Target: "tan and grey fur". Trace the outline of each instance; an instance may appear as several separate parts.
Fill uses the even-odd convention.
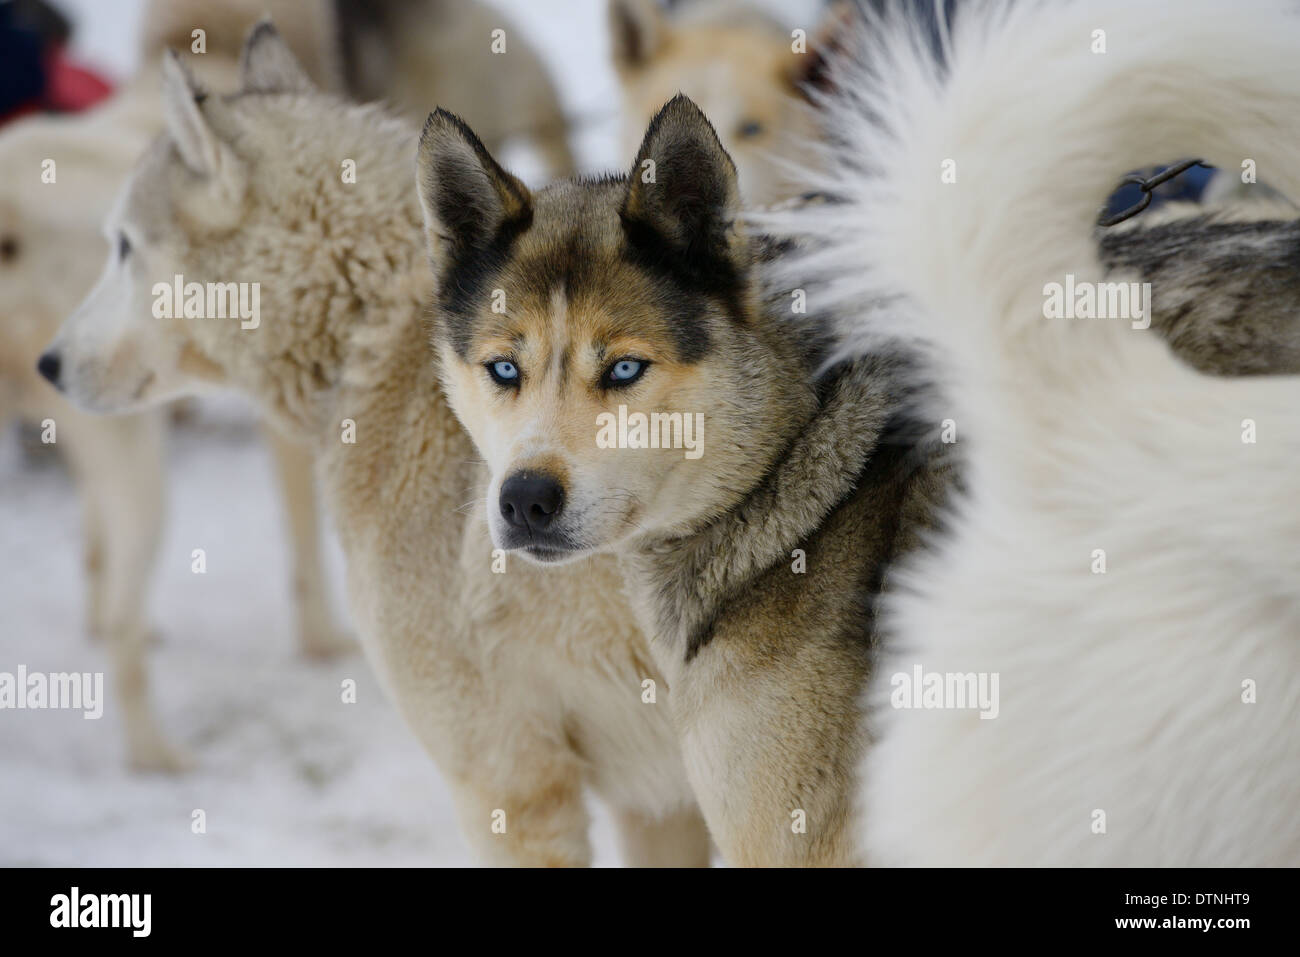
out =
[[[1215,209],[1180,203],[1140,216],[1123,226],[1104,231],[1100,243],[1101,263],[1116,273],[1136,274],[1152,285],[1151,324],[1169,340],[1179,357],[1201,372],[1224,375],[1297,374],[1300,368],[1300,223],[1295,206],[1283,201],[1241,201]]]
[[[546,575],[511,556],[503,574],[495,574],[493,549],[471,509],[482,476],[472,445],[445,402],[424,319],[432,289],[411,169],[417,131],[375,106],[353,106],[315,90],[267,23],[247,41],[242,93],[226,98],[204,93],[174,57],[165,61],[167,131],[137,166],[108,223],[132,238],[131,261],[108,263],[100,286],[65,325],[55,344],[76,372],[66,389],[80,404],[120,409],[217,382],[239,389],[287,430],[313,442],[326,498],[346,554],[351,607],[367,653],[391,698],[450,783],[467,838],[486,862],[577,866],[590,860],[584,792],[589,787],[612,805],[630,863],[706,865],[710,851],[665,710],[663,684],[629,610],[613,560],[604,557]],[[179,272],[196,281],[261,281],[262,323],[251,331],[225,321],[152,321],[145,300],[153,280]],[[120,344],[144,335],[160,340],[146,367],[127,369],[104,362]],[[344,156],[356,161],[356,183],[344,183],[338,172]],[[657,704],[642,701],[646,680],[657,683]],[[355,443],[343,442],[344,419],[355,425]]]
[[[127,761],[134,769],[176,771],[188,764],[187,756],[166,738],[150,701],[146,651],[148,590],[162,525],[166,486],[163,457],[163,413],[158,411],[94,418],[72,405],[37,375],[36,364],[42,350],[93,283],[103,261],[104,239],[99,230],[113,193],[161,126],[161,80],[156,63],[168,43],[189,50],[193,29],[204,28],[206,53],[193,57],[195,69],[216,86],[234,85],[242,36],[266,7],[284,16],[290,41],[316,75],[327,81],[334,75],[332,17],[326,1],[305,4],[292,0],[186,3],[157,1],[145,6],[142,48],[148,65],[102,105],[76,117],[26,117],[0,133],[0,167],[8,173],[0,195],[0,422],[54,420],[56,442],[76,479],[83,506],[86,618],[89,632],[104,639],[125,727]],[[299,646],[308,656],[328,656],[352,646],[330,612],[318,547],[317,516],[310,457],[293,441],[267,429],[282,488],[293,552],[293,585]],[[42,163],[55,160],[56,182],[40,183]]]
[[[645,601],[643,611],[678,666],[667,670],[675,688],[674,707],[691,771],[716,837],[737,863],[756,865],[845,865],[862,863],[852,837],[854,764],[869,743],[857,702],[871,668],[876,600],[887,582],[889,564],[918,545],[936,520],[949,477],[935,450],[887,427],[899,404],[891,389],[895,376],[879,363],[865,363],[833,380],[829,400],[807,419],[804,433],[781,455],[742,504],[691,537],[646,543],[625,562]]]
[[[750,240],[739,227],[736,171],[704,115],[685,97],[676,97],[654,117],[628,177],[562,184],[532,194],[499,166],[462,122],[443,112],[430,117],[421,141],[420,179],[432,256],[439,273],[438,340],[453,404],[492,470],[487,500],[495,544],[553,565],[601,551],[619,553],[657,662],[673,690],[673,716],[693,786],[724,858],[738,865],[846,865],[858,862],[851,824],[854,771],[864,746],[858,700],[869,669],[873,604],[889,560],[915,541],[943,487],[926,451],[894,435],[890,361],[867,361],[818,383],[816,340],[763,301]],[[643,411],[702,411],[707,447],[694,462],[675,449],[597,449],[594,417],[622,403]],[[559,489],[560,504],[543,524],[518,525],[510,490],[520,476],[543,477]],[[628,361],[646,365],[629,386],[613,385],[609,368]],[[518,386],[504,385],[485,366],[504,361],[519,371]],[[491,310],[492,290],[504,293],[505,313]],[[642,177],[646,161],[654,162],[654,182]]]

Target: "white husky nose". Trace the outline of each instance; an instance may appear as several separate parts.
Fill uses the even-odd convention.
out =
[[[36,367],[39,374],[56,387],[59,387],[59,380],[61,368],[61,359],[59,353],[53,350],[49,350],[42,354],[37,361]]]

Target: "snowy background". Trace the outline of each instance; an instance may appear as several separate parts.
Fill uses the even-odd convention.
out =
[[[457,829],[448,792],[432,764],[382,697],[360,654],[329,664],[309,664],[296,654],[292,630],[287,547],[271,462],[247,408],[233,397],[200,405],[197,420],[172,431],[167,528],[153,585],[151,618],[161,638],[149,655],[155,705],[165,730],[197,760],[196,769],[181,777],[133,775],[124,770],[122,728],[107,674],[105,717],[91,722],[74,711],[0,711],[0,865],[471,865],[475,863]],[[83,628],[80,516],[74,486],[56,459],[24,455],[15,428],[0,431],[0,671],[106,671],[104,650],[88,641]],[[553,66],[569,114],[582,120],[573,142],[584,167],[597,170],[626,165],[616,150],[619,97],[608,58],[604,0],[496,0]],[[140,5],[136,0],[58,0],[77,23],[75,53],[118,79],[133,70]],[[597,865],[619,864],[611,824],[594,806],[592,837]],[[335,604],[343,615],[342,555],[331,540],[328,557],[335,583]],[[780,2],[782,17],[809,15],[817,0]],[[190,573],[190,551],[199,546],[208,551],[207,575]],[[358,681],[358,703],[342,704],[339,689],[344,677]],[[207,834],[191,834],[191,812],[206,811]]]

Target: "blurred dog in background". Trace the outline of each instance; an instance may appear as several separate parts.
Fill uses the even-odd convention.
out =
[[[346,88],[360,101],[383,100],[418,124],[436,104],[473,118],[493,150],[516,138],[527,140],[540,152],[551,176],[564,177],[577,171],[568,140],[568,124],[554,83],[540,56],[504,14],[477,0],[336,0]]]
[[[679,91],[690,97],[710,119],[736,166],[744,201],[763,206],[794,196],[806,189],[796,181],[791,161],[804,168],[813,165],[822,134],[809,96],[825,82],[826,57],[847,20],[846,3],[830,3],[820,23],[788,28],[771,15],[743,0],[688,0],[669,12],[656,0],[609,0],[608,12],[612,55],[624,98],[622,147],[625,155],[634,155],[651,117]]]
[[[204,52],[193,56],[195,68],[216,85],[234,85],[243,35],[267,5],[285,15],[286,33],[316,76],[333,85],[338,75],[333,18],[327,0],[225,0],[221,2],[154,0],[146,7],[141,44],[144,68],[107,101],[82,115],[25,117],[0,132],[0,166],[9,172],[0,187],[0,418],[53,423],[55,441],[75,475],[83,499],[87,622],[90,632],[105,639],[124,713],[128,763],[136,769],[174,771],[187,765],[185,755],[166,739],[150,703],[146,665],[147,593],[162,525],[165,493],[162,414],[156,411],[126,416],[92,417],[78,410],[40,378],[59,378],[48,358],[37,368],[42,347],[93,284],[102,264],[104,240],[99,230],[113,196],[140,153],[161,129],[161,54],[169,45],[188,51],[202,28]],[[282,485],[293,551],[293,586],[299,644],[305,655],[328,656],[352,647],[330,612],[320,554],[311,457],[299,444],[267,430]],[[40,179],[50,163],[51,182]]]

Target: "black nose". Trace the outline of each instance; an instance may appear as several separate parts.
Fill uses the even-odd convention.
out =
[[[37,369],[40,374],[51,383],[57,386],[61,367],[61,361],[58,353],[49,350],[40,356],[37,363]]]
[[[516,474],[508,478],[502,486],[499,499],[501,514],[510,525],[532,531],[540,531],[546,529],[561,510],[564,496],[562,487],[555,479],[545,475],[525,473]]]

